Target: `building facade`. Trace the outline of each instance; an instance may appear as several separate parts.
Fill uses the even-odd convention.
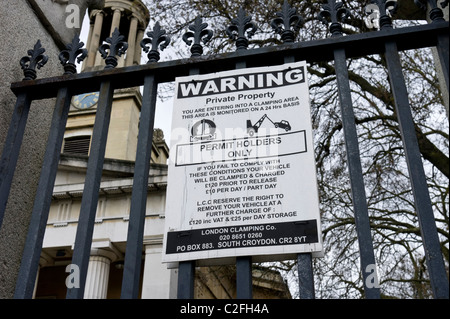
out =
[[[104,165],[86,285],[84,298],[92,299],[119,298],[122,280],[122,273],[128,227],[128,223],[140,113],[142,98],[139,88],[115,91],[107,142]],[[65,271],[71,260],[79,215],[92,133],[96,114],[96,106],[98,99],[98,91],[73,97],[66,128],[62,153],[54,188],[52,205],[50,209],[35,292],[35,298],[64,298],[66,293],[65,279],[70,274]],[[160,262],[164,226],[165,190],[167,183],[167,160],[169,153],[161,130],[155,129],[153,140],[145,230],[141,280],[141,298],[172,298],[176,292],[176,277],[175,270],[170,270]],[[83,62],[82,71],[102,70],[105,64],[98,51],[100,45],[117,28],[122,35],[127,35],[128,50],[126,55],[120,58],[117,68],[140,63],[140,44],[149,21],[149,12],[141,1],[115,0],[106,1],[103,9],[89,10],[90,28],[86,46],[89,53],[87,59]]]

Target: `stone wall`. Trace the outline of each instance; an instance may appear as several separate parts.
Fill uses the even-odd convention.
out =
[[[0,231],[0,298],[13,298],[15,284],[27,232],[27,228],[30,218],[44,152],[54,104],[54,100],[43,100],[32,103],[22,146],[4,218]],[[27,55],[27,51],[40,39],[49,59],[48,63],[38,71],[38,78],[53,76],[63,74],[63,69],[59,62],[58,55],[60,50],[53,39],[27,1],[3,0],[0,9],[0,38],[2,42],[0,46],[0,150],[1,153],[15,104],[16,98],[10,89],[10,83],[20,81],[24,78],[19,62],[22,57]]]

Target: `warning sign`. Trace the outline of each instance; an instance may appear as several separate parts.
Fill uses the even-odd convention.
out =
[[[211,259],[241,256],[261,256],[260,260],[273,260],[303,252],[319,253],[322,249],[320,218],[315,165],[312,140],[312,130],[305,62],[298,62],[274,67],[242,69],[218,73],[177,78],[172,125],[171,141],[166,208],[166,227],[163,262],[175,262],[187,260],[203,260],[207,263]]]

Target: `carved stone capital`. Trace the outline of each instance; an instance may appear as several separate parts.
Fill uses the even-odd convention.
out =
[[[113,244],[109,239],[94,239],[92,243],[91,252],[91,256],[100,256],[108,258],[111,262],[113,262],[117,260],[123,259],[123,255]]]

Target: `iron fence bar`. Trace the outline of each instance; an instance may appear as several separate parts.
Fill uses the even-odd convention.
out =
[[[299,287],[299,293],[300,299],[315,299],[314,277],[313,273],[312,262],[312,253],[298,253],[297,256],[298,281]],[[284,59],[284,63],[291,63],[295,62],[295,57],[290,55],[286,55]]]
[[[178,270],[177,299],[194,299],[194,290],[195,268],[195,261],[183,261],[179,263]]]
[[[101,180],[109,125],[114,88],[110,81],[106,81],[101,84],[99,98],[95,120],[89,157],[87,166],[86,177],[76,235],[72,263],[79,267],[80,281],[80,288],[67,288],[66,299],[82,299],[84,292],[91,248],[93,231],[99,193],[99,188]]]
[[[24,299],[28,299],[32,298],[37,273],[44,235],[50,207],[60,154],[72,96],[68,88],[64,88],[59,90],[53,113],[51,125],[39,181],[36,194],[28,232],[22,260],[19,272],[14,298]]]
[[[236,299],[253,299],[252,286],[252,256],[242,256],[236,258]]]
[[[236,288],[237,292],[236,295],[237,299],[253,299],[252,286],[252,256],[243,256],[241,257],[236,257]],[[238,61],[236,64],[236,69],[244,69],[247,65],[245,61]]]
[[[315,299],[314,279],[313,275],[312,264],[312,253],[298,253],[297,256],[298,273],[299,289],[299,299]]]
[[[431,202],[420,152],[418,145],[416,133],[408,99],[408,95],[403,73],[400,59],[396,43],[388,40],[385,45],[385,56],[395,103],[395,107],[400,129],[405,151],[406,157],[419,223],[433,293],[435,298],[449,298],[449,286],[446,271],[444,265],[442,254]]]
[[[4,216],[12,182],[17,163],[29,113],[32,98],[29,91],[25,90],[17,95],[17,98],[0,160],[0,227],[1,227]],[[44,54],[46,50],[42,46],[39,39],[32,49],[27,51],[27,56],[22,57],[19,62],[22,68],[24,76],[21,82],[33,82],[37,76],[36,68],[41,69],[47,62],[49,57]]]
[[[178,272],[177,295],[178,299],[194,299],[194,292],[195,270],[195,261],[184,261],[180,262],[179,261]],[[193,68],[189,70],[189,75],[195,75],[199,74],[199,70],[197,68]]]
[[[0,229],[3,221],[11,185],[20,151],[30,107],[31,101],[27,93],[23,92],[18,95],[5,141],[0,161]]]
[[[374,268],[368,266],[375,265],[374,249],[371,234],[371,230],[363,176],[356,128],[347,68],[345,49],[337,49],[334,51],[335,61],[335,70],[338,87],[342,121],[345,139],[346,151],[350,180],[351,190],[360,255],[361,270],[363,278],[363,285],[366,299],[380,299],[380,290],[377,283],[372,283],[373,273],[366,270]]]
[[[183,41],[189,46],[191,46],[191,57],[195,59],[199,57],[203,54],[203,48],[201,42],[204,44],[208,43],[211,39],[214,31],[207,29],[208,24],[202,22],[202,18],[199,16],[195,19],[194,23],[189,26],[189,30],[183,36]],[[190,261],[184,261],[179,263],[178,272],[178,280],[177,299],[194,299],[195,265],[196,263],[195,259]],[[189,75],[196,75],[200,74],[200,70],[196,67],[189,68]]]
[[[139,291],[139,282],[142,256],[143,238],[147,198],[148,184],[154,124],[157,93],[157,84],[154,75],[150,74],[145,78],[142,104],[141,110],[137,149],[134,171],[133,186],[129,221],[127,239],[121,297],[123,299],[137,299]]]

